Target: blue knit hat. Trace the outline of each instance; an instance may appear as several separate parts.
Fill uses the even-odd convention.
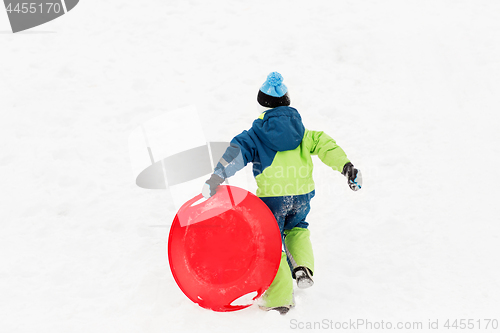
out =
[[[273,72],[268,75],[266,80],[260,89],[257,98],[258,101],[262,106],[274,108],[280,106],[286,106],[290,105],[290,100],[288,95],[288,91],[287,87],[283,83],[283,76],[277,72]]]

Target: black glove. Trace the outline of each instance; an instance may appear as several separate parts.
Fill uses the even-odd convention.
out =
[[[202,195],[207,199],[214,195],[216,193],[216,189],[223,181],[224,183],[224,179],[215,174],[212,174],[211,176],[205,183],[202,190]]]
[[[354,168],[353,163],[349,162],[345,164],[343,169],[342,174],[347,177],[349,187],[354,191],[361,189],[362,185],[362,177],[361,173],[358,169]]]

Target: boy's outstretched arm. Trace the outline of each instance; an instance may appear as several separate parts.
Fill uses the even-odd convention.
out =
[[[254,161],[256,147],[254,142],[246,130],[232,139],[229,146],[217,164],[212,175],[205,183],[202,190],[202,194],[206,198],[213,196],[216,192],[216,188],[223,183],[226,178],[230,177],[240,170],[250,162]]]
[[[321,161],[335,170],[340,172],[347,177],[349,186],[354,192],[362,188],[362,178],[361,173],[358,169],[354,168],[353,164],[350,162],[342,148],[328,135],[322,131],[314,131],[307,130],[304,137],[312,155],[318,155]]]

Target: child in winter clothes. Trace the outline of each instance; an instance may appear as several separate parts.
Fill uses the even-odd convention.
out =
[[[263,200],[274,214],[282,236],[283,248],[280,265],[276,276],[271,285],[262,297],[260,307],[266,310],[277,310],[284,315],[294,305],[293,292],[293,277],[299,288],[306,288],[313,285],[314,261],[308,226],[306,217],[310,209],[310,200],[316,195],[312,174],[313,166],[311,155],[318,155],[322,162],[340,172],[347,177],[350,188],[355,191],[361,188],[362,184],[361,174],[348,159],[345,153],[330,136],[320,131],[312,131],[305,128],[297,110],[291,107],[287,88],[283,83],[283,78],[277,71],[269,74],[266,81],[259,90],[257,98],[259,104],[269,109],[260,115],[253,123],[251,128],[234,137],[216,167],[214,172],[204,185],[202,193],[207,198],[215,194],[217,186],[241,169],[249,162],[253,162],[253,171],[258,187],[256,195]]]

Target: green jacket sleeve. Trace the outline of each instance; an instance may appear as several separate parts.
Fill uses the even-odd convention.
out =
[[[334,140],[328,135],[322,131],[316,131],[306,130],[304,137],[307,146],[309,150],[312,155],[317,155],[323,163],[337,171],[342,172],[343,168],[346,163],[350,162],[342,148],[336,144],[335,140]]]

